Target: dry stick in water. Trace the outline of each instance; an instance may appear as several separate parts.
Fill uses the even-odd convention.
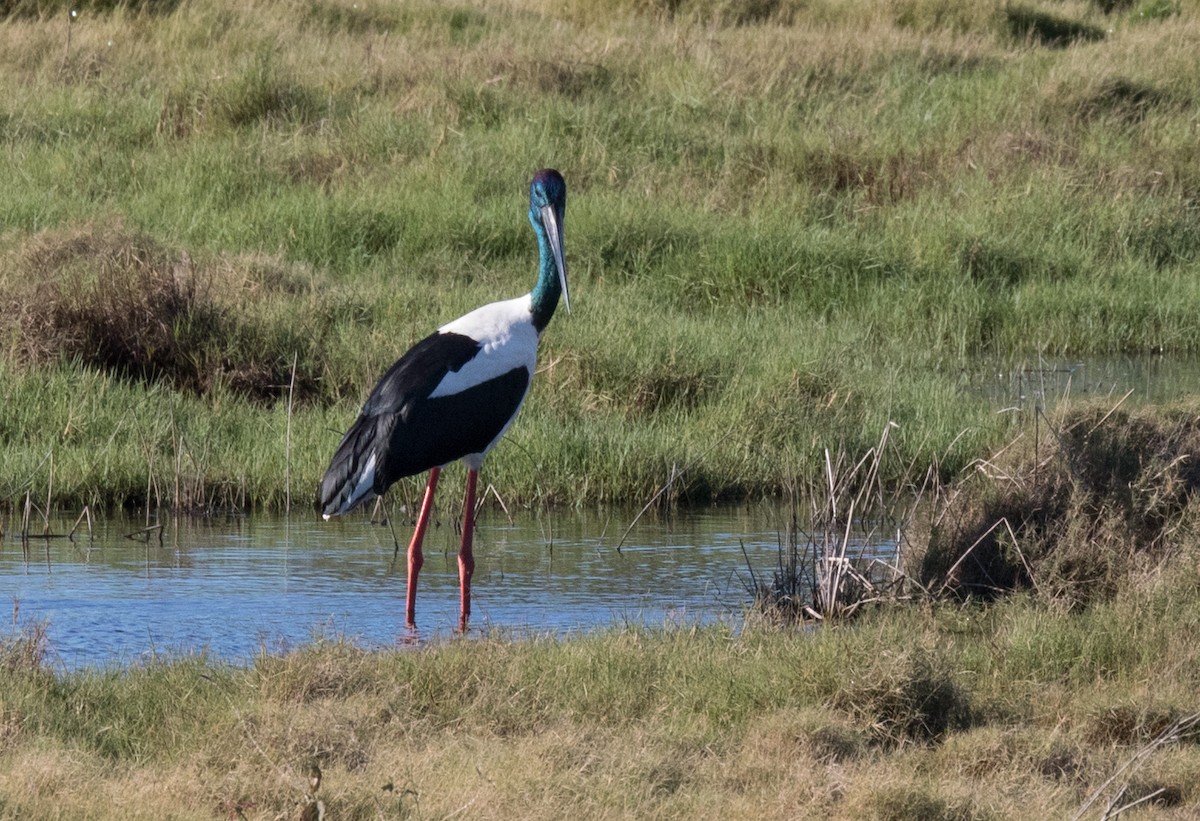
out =
[[[51,450],[49,454],[49,465],[48,476],[46,505],[43,513],[44,527],[43,531],[44,535],[50,534],[49,512],[52,496],[53,474],[53,451]]]
[[[23,514],[21,532],[22,541],[27,542],[29,538],[29,521],[31,517],[32,506],[31,495],[31,491],[27,490]]]
[[[623,535],[616,548],[616,552],[620,554],[626,539],[633,528],[640,519],[661,496],[673,487],[674,482],[677,477],[681,477],[690,468],[690,464],[678,470],[674,463],[668,480],[651,498],[633,519]],[[720,437],[707,449],[698,456],[697,460],[705,456],[728,438],[731,434],[727,433]]]
[[[92,522],[90,514],[90,507],[85,506],[75,522],[67,537],[73,541],[76,532],[79,526],[80,522],[86,518],[88,527],[89,541],[94,540],[92,529]]]
[[[158,541],[161,546],[163,542],[163,524],[155,524],[131,533],[125,534],[125,538],[136,541],[144,541],[148,544],[151,534],[157,533]]]
[[[377,498],[376,510],[382,509],[382,514],[389,527],[393,540],[394,546],[393,563],[397,560],[400,548],[400,544],[394,527],[393,518],[382,496]],[[373,521],[375,511],[372,511],[371,521]]]
[[[476,507],[476,516],[485,502],[488,495],[493,495],[508,519],[510,525],[515,524],[510,512],[495,486],[489,483],[485,491],[481,496]]]
[[[290,464],[291,442],[291,431],[295,377],[298,358],[298,353],[294,352],[289,385],[285,439],[285,515],[290,513],[291,498],[290,491]]]
[[[182,509],[181,502],[181,495],[180,478],[182,466],[181,438],[178,432],[174,416],[172,416],[172,442],[174,453],[174,508],[177,512]]]
[[[668,483],[663,485],[651,498],[633,519],[623,535],[616,548],[616,552],[620,554],[626,539],[636,524],[645,513],[667,490],[671,484],[671,479]],[[672,473],[672,481],[674,476],[674,467]]]
[[[761,590],[764,586],[761,587],[747,551],[743,540],[739,538],[739,544],[745,560],[751,577],[751,582],[755,591]]]

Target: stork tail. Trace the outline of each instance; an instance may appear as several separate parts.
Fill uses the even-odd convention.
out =
[[[379,468],[377,450],[375,446],[378,431],[375,419],[361,415],[353,426],[349,429],[332,457],[331,462],[321,481],[318,493],[319,508],[324,519],[345,513],[361,503],[376,498],[376,475]]]

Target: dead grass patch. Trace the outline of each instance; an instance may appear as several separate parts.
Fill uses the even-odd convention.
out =
[[[933,591],[987,599],[1017,588],[1032,588],[1047,598],[1074,606],[1109,597],[1140,567],[1166,559],[1194,517],[1192,499],[1200,485],[1200,417],[1193,408],[1127,410],[1096,405],[1070,407],[1055,420],[1040,421],[1038,430],[1025,434],[992,458],[979,461],[975,470],[948,493],[933,514],[927,548],[918,565],[922,582]]]
[[[865,668],[848,677],[831,699],[831,705],[846,711],[865,724],[876,742],[888,746],[941,741],[949,731],[967,728],[972,722],[972,709],[966,692],[958,683],[945,661],[925,651],[883,651]]]
[[[796,166],[797,177],[817,189],[835,194],[855,194],[870,206],[892,205],[910,199],[942,178],[939,155],[930,150],[907,150],[883,151],[872,149],[857,151],[830,147],[809,152]]]
[[[748,726],[736,759],[746,764],[752,770],[761,767],[763,771],[778,771],[778,761],[806,760],[827,763],[841,763],[851,761],[866,753],[869,737],[860,727],[837,712],[820,709],[784,709],[762,715]]]
[[[118,221],[39,233],[12,252],[6,262],[4,319],[15,360],[36,366],[55,361],[71,361],[134,380],[159,382],[203,396],[221,387],[262,402],[287,396],[295,361],[294,398],[305,401],[318,395],[319,344],[292,324],[295,317],[271,318],[270,304],[278,294],[294,296],[308,287],[271,258],[251,256],[199,263],[186,252],[170,249]]]
[[[1161,734],[1183,717],[1183,711],[1171,708],[1132,703],[1105,706],[1088,718],[1083,732],[1089,743],[1099,746],[1116,745],[1143,745]]]

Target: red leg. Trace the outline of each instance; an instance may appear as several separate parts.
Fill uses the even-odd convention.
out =
[[[473,539],[476,490],[478,471],[468,469],[466,490],[464,502],[464,516],[461,547],[459,555],[460,588],[461,592],[460,631],[466,631],[470,613],[470,584],[475,565],[473,554]]]
[[[408,564],[406,610],[406,626],[415,629],[415,602],[418,576],[423,563],[422,543],[428,525],[439,476],[440,468],[435,467],[430,470],[425,493],[413,536],[408,549]]]

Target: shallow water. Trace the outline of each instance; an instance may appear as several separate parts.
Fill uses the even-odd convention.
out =
[[[418,633],[404,629],[405,551],[395,560],[391,531],[357,515],[327,523],[305,514],[286,518],[185,519],[164,523],[162,544],[126,538],[146,523],[117,518],[96,524],[93,540],[30,540],[27,550],[11,537],[0,544],[0,590],[12,600],[16,623],[46,622],[54,661],[68,668],[134,663],[161,654],[204,651],[218,658],[240,663],[264,649],[283,650],[322,636],[342,636],[366,647],[388,647],[453,634],[458,620],[457,536],[448,518],[428,535],[417,603]],[[477,524],[471,632],[497,628],[522,633],[573,633],[629,622],[654,625],[740,619],[752,599],[747,557],[759,579],[769,581],[778,564],[786,512],[769,506],[682,513],[665,520],[645,516],[620,542],[636,513],[521,515],[511,522],[501,511],[485,510]],[[860,540],[854,548],[875,555],[895,550],[885,541],[868,550]],[[72,521],[52,522],[52,532],[70,531]],[[397,521],[397,535],[405,545],[410,527]]]

